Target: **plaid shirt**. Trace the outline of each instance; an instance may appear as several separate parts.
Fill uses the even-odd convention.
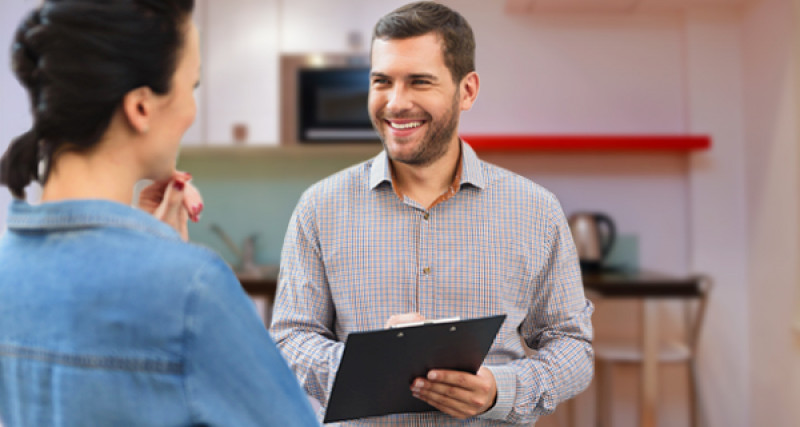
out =
[[[307,392],[326,406],[348,333],[380,329],[391,315],[417,311],[427,318],[469,318],[508,314],[484,363],[496,378],[498,393],[495,406],[485,414],[463,421],[439,412],[394,415],[357,420],[346,425],[417,425],[422,426],[530,424],[588,386],[593,370],[591,303],[585,300],[576,252],[562,209],[553,195],[530,180],[480,160],[470,146],[462,142],[460,181],[455,194],[427,210],[407,197],[400,198],[393,188],[391,168],[385,152],[317,183],[303,194],[290,221],[281,258],[281,269],[271,331],[276,342]]]

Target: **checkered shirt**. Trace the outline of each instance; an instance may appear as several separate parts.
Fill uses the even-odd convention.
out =
[[[289,224],[281,259],[281,271],[271,330],[273,337],[307,392],[326,406],[348,333],[380,329],[391,315],[417,311],[427,318],[471,318],[502,314],[508,315],[484,363],[495,376],[498,392],[495,406],[485,414],[463,421],[440,412],[394,415],[356,420],[341,425],[404,426],[458,426],[529,425],[587,387],[593,372],[591,304],[585,297],[576,252],[562,209],[553,194],[525,178],[480,160],[470,146],[462,141],[461,178],[456,194],[428,210],[407,197],[399,198],[393,187],[391,169],[385,152],[323,180],[309,188],[300,199]]]

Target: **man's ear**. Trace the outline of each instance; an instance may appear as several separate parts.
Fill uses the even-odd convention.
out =
[[[460,107],[461,111],[466,111],[470,110],[478,95],[480,83],[479,75],[474,70],[465,76],[460,83],[460,93],[461,91]]]
[[[124,115],[134,132],[139,133],[146,133],[149,129],[153,114],[154,100],[154,94],[150,88],[146,87],[140,87],[129,92],[124,96],[122,104]]]

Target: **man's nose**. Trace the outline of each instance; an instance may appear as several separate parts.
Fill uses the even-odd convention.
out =
[[[399,84],[392,88],[388,96],[387,109],[393,112],[397,112],[409,110],[412,108],[412,103],[410,93],[404,85]]]

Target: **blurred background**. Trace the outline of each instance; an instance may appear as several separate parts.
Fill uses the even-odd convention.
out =
[[[800,316],[797,303],[800,286],[800,68],[800,6],[793,0],[442,0],[463,14],[475,29],[481,90],[473,110],[462,115],[461,133],[468,142],[474,136],[480,157],[525,176],[555,192],[568,216],[585,211],[606,213],[616,224],[616,241],[603,262],[607,268],[654,271],[679,277],[702,272],[714,280],[698,352],[700,419],[707,426],[796,426],[800,424]],[[201,30],[203,65],[197,120],[185,137],[178,168],[191,172],[207,203],[201,223],[190,225],[192,240],[216,250],[239,272],[253,280],[274,274],[289,217],[303,190],[321,178],[377,154],[381,144],[363,133],[364,123],[336,109],[359,97],[358,86],[331,92],[324,81],[307,83],[340,100],[303,98],[301,69],[362,69],[367,66],[372,24],[405,0],[198,0],[195,18]],[[27,98],[10,72],[8,49],[16,23],[37,0],[1,0],[0,9],[0,101],[0,149],[30,126]],[[664,366],[659,385],[658,426],[688,426],[686,370]],[[634,338],[640,333],[638,301],[595,300],[597,338]],[[614,426],[637,426],[638,370],[633,367],[615,370],[613,417]],[[588,426],[594,422],[596,391],[592,388],[574,401],[573,425]],[[309,120],[321,122],[324,127],[357,132],[315,137],[303,132]],[[660,328],[678,328],[675,307],[666,302],[660,311]],[[0,190],[0,230],[4,225],[10,194]],[[551,416],[538,425],[564,425],[564,416]],[[266,313],[270,301],[257,299]],[[34,186],[29,197],[35,201],[38,193]]]

